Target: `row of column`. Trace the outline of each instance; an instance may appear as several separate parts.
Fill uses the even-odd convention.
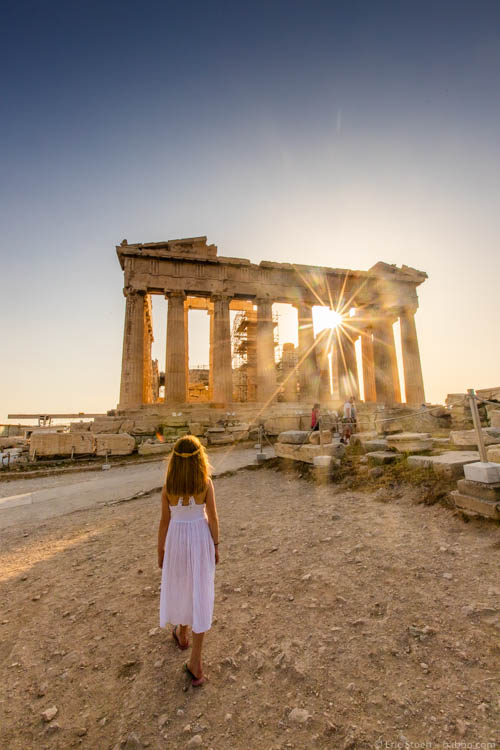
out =
[[[119,408],[133,408],[153,401],[151,346],[153,339],[150,294],[127,289],[120,399]],[[396,403],[401,401],[401,395],[392,320],[387,317],[373,320],[372,327],[361,332],[361,346],[365,401]],[[182,292],[171,292],[166,295],[168,302],[165,380],[166,397],[169,403],[186,403],[188,385],[187,316],[185,306],[186,295]],[[230,296],[212,295],[213,313],[210,324],[210,348],[211,400],[216,403],[230,403],[233,399],[230,311]],[[330,394],[329,371],[317,350],[314,336],[311,304],[296,304],[298,312],[298,370],[301,401],[312,400]],[[274,325],[272,317],[272,300],[257,298],[257,401],[266,403],[272,400],[277,390],[274,350]],[[418,404],[425,400],[419,350],[413,310],[404,310],[400,317],[403,364],[407,403]],[[354,339],[336,329],[337,340],[333,349],[341,397],[352,395],[359,399],[359,390]]]

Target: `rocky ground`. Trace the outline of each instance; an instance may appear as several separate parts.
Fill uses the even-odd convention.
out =
[[[1,708],[0,748],[7,750],[88,748],[92,750],[202,748],[225,750],[404,747],[404,743],[429,743],[426,748],[471,747],[473,742],[500,744],[498,727],[500,555],[500,527],[493,522],[465,521],[446,506],[422,504],[418,489],[394,482],[375,491],[347,488],[345,483],[318,487],[293,472],[279,471],[275,466],[217,478],[216,489],[221,525],[221,562],[217,570],[215,620],[206,642],[206,668],[211,680],[199,690],[189,686],[181,670],[185,655],[175,648],[169,632],[160,631],[157,624],[160,571],[156,568],[156,537],[160,495],[56,518],[36,527],[26,524],[2,531],[0,632]]]

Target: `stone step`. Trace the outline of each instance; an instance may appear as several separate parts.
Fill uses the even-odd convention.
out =
[[[494,502],[462,494],[457,490],[453,490],[450,494],[455,506],[459,509],[472,514],[500,520],[500,502]]]
[[[492,484],[487,484],[467,479],[462,479],[457,482],[458,490],[464,495],[473,496],[485,500],[493,502],[500,502],[500,482]]]

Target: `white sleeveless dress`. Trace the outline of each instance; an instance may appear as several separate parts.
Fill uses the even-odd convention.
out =
[[[166,539],[162,575],[160,601],[160,627],[165,627],[169,622],[173,625],[190,625],[195,633],[203,633],[211,628],[214,600],[215,551],[204,504],[196,504],[192,495],[187,506],[182,505],[183,499],[179,498],[177,505],[170,505],[171,516]]]

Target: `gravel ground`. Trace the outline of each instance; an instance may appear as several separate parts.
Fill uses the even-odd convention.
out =
[[[263,468],[217,479],[215,483],[221,526],[221,562],[217,570],[214,626],[206,637],[205,666],[211,680],[199,690],[189,686],[180,668],[187,657],[175,648],[169,632],[157,628],[160,571],[156,568],[156,536],[160,502],[158,494],[114,506],[86,510],[50,520],[36,527],[26,524],[2,531],[0,626],[1,711],[0,748],[7,750],[88,748],[92,750],[206,748],[217,750],[253,750],[403,747],[405,742],[431,748],[500,745],[498,726],[500,557],[500,527],[492,522],[464,521],[445,506],[418,504],[418,491],[403,486],[376,493],[346,490],[336,484],[317,487],[292,473]]]

